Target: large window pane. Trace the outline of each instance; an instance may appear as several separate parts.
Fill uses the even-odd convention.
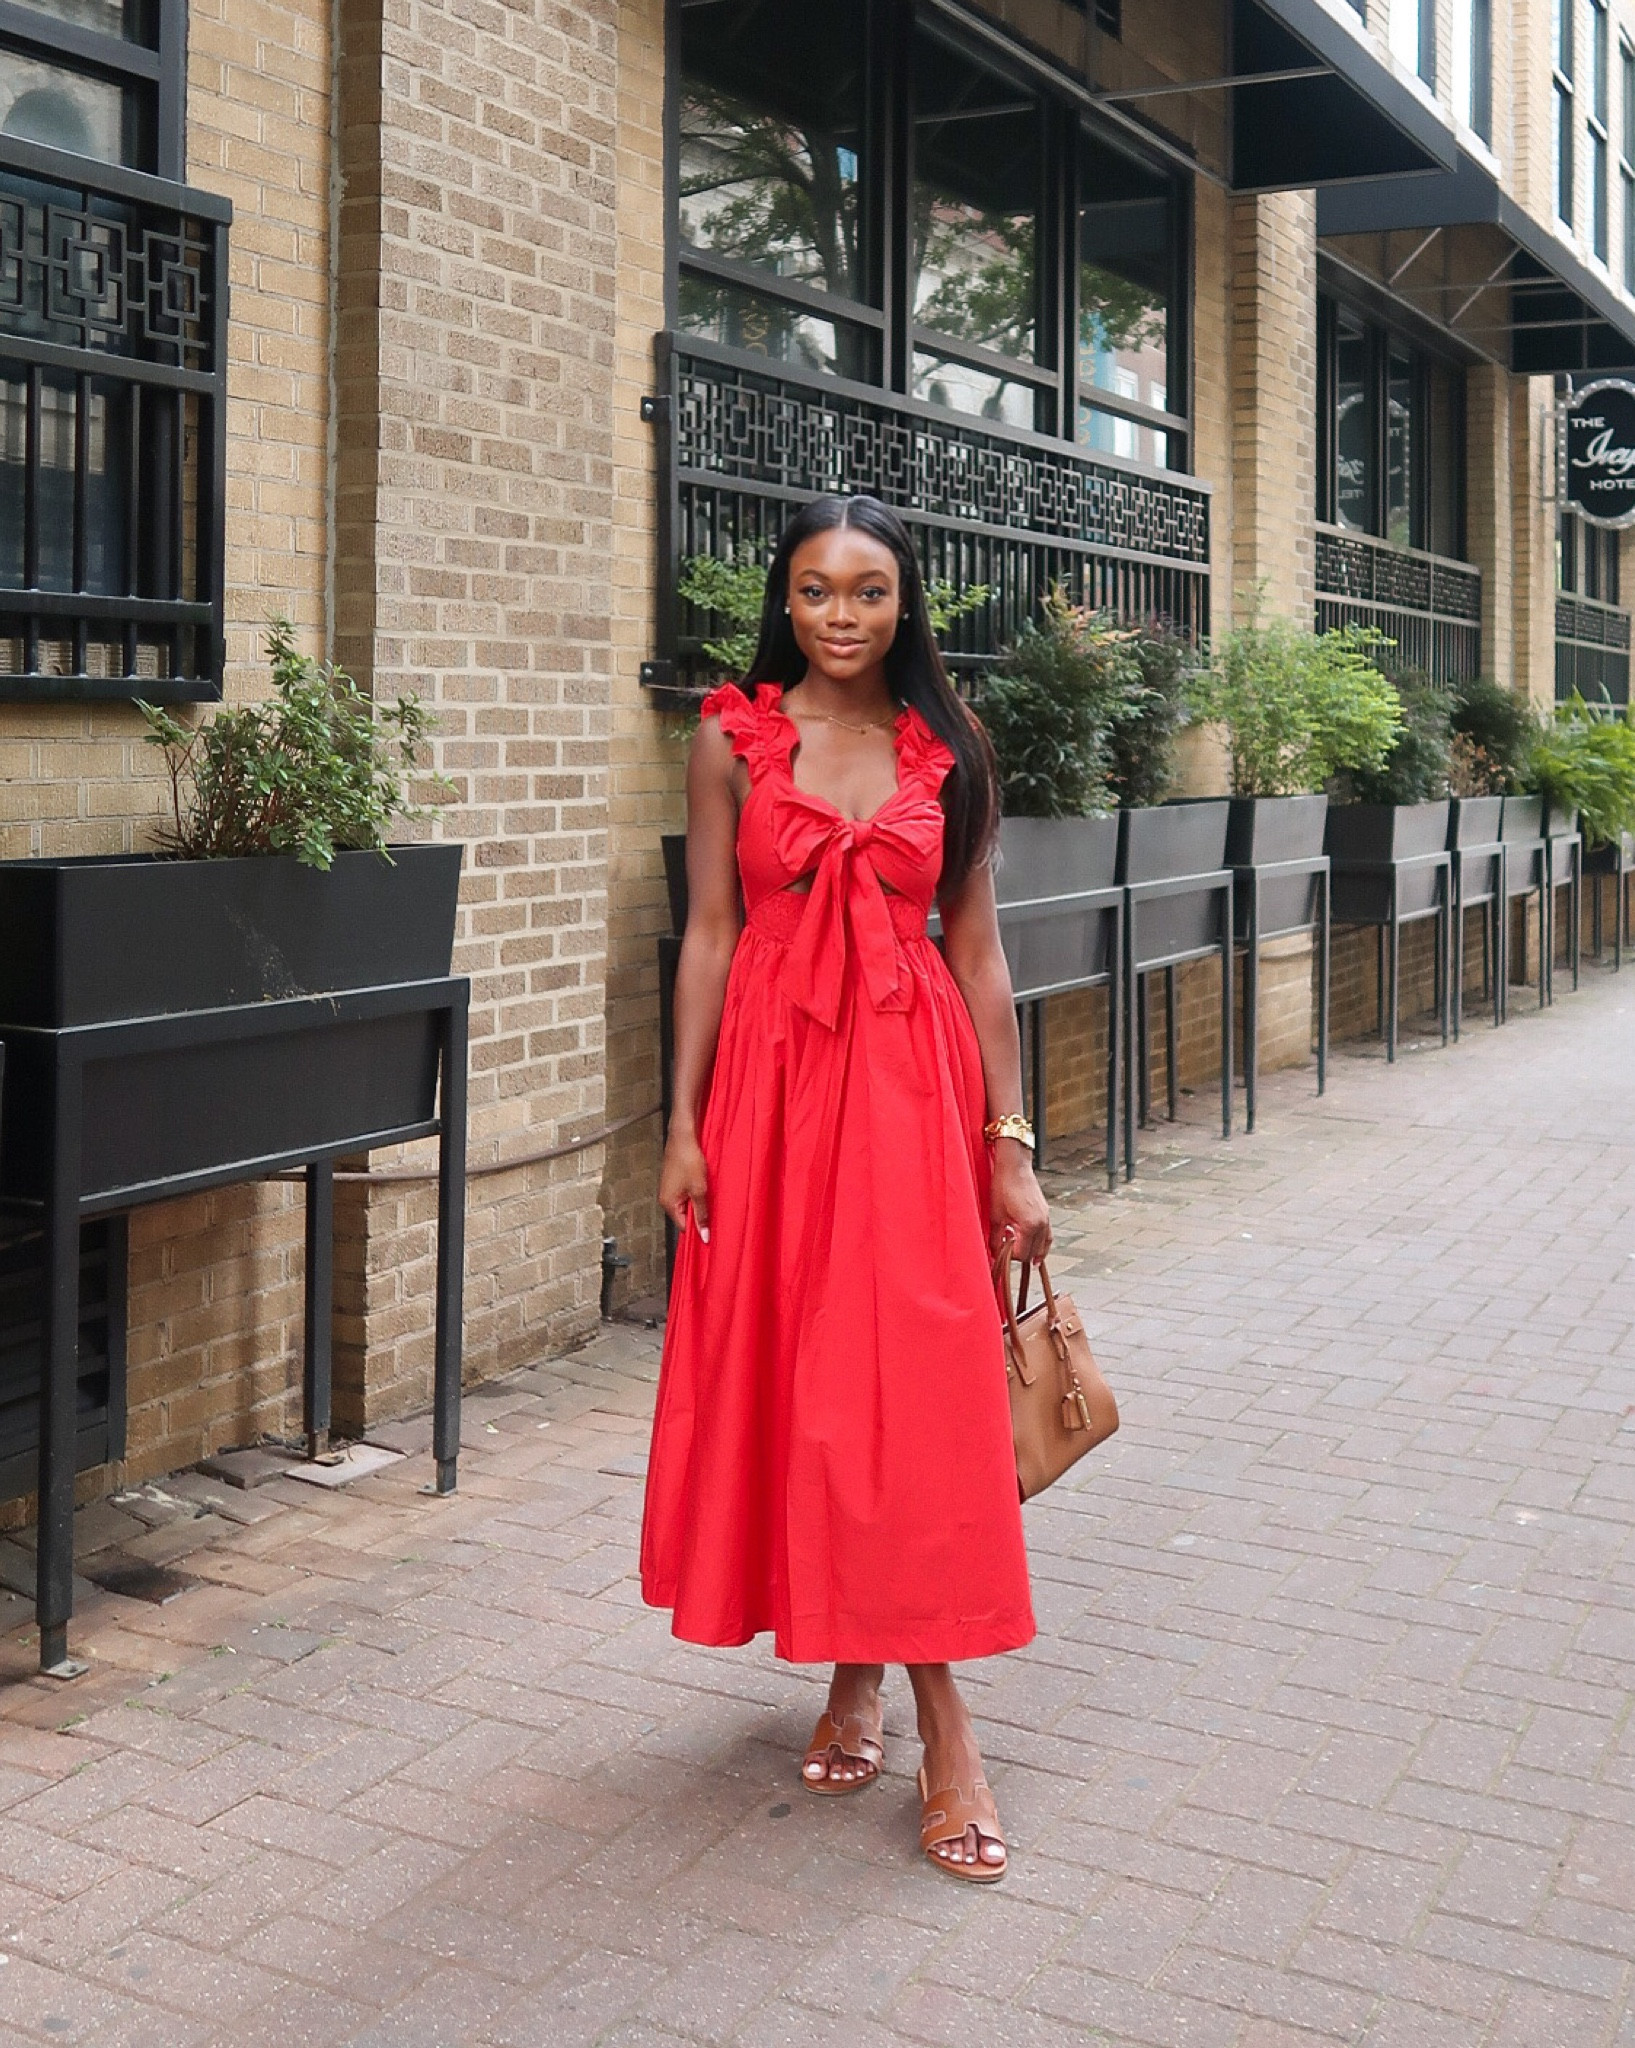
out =
[[[1042,156],[1042,110],[1036,95],[983,67],[938,39],[923,33],[916,38],[914,80],[914,177],[911,257],[913,266],[912,303],[915,321],[949,336],[1031,362],[1036,356],[1038,212]]]
[[[874,381],[878,375],[878,349],[875,334],[850,322],[838,321],[730,282],[683,271],[679,285],[679,326],[684,333],[705,337],[732,348],[859,381]]]
[[[1424,442],[1429,471],[1427,497],[1428,529],[1423,544],[1433,552],[1449,557],[1460,557],[1463,547],[1462,527],[1464,422],[1462,373],[1449,365],[1433,362],[1426,367],[1426,390],[1428,415]]]
[[[1369,384],[1369,336],[1362,324],[1343,311],[1336,318],[1335,377],[1336,523],[1361,531],[1372,530],[1375,459]]]
[[[91,385],[83,429],[86,435],[86,556],[84,590],[105,594],[121,593],[128,587],[125,524],[129,436],[128,391],[97,379]],[[74,589],[76,440],[81,428],[76,380],[60,373],[42,371],[38,430],[37,503],[38,588],[59,591]],[[25,584],[25,511],[28,495],[28,387],[25,381],[0,381],[0,581],[16,588]]]
[[[821,39],[815,41],[777,0],[710,0],[681,8],[679,225],[683,259],[691,248],[860,302],[868,302],[860,197],[864,118],[863,63],[867,42],[863,0],[826,0]]]
[[[110,163],[141,165],[143,139],[136,96],[110,80],[94,77],[6,48],[0,48],[0,133]]]
[[[156,9],[128,4],[126,0],[19,0],[19,4],[52,19],[65,22],[77,27],[123,39],[145,42],[150,39],[151,27],[147,19]]]
[[[924,401],[1030,430],[1037,426],[1035,387],[1018,379],[1006,378],[924,350],[915,352],[913,368],[913,395]]]
[[[1080,446],[1093,452],[1111,454],[1161,467],[1169,467],[1171,437],[1166,431],[1114,414],[1090,404],[1080,404],[1078,439]]]
[[[1174,201],[1170,181],[1086,136],[1082,139],[1079,223],[1079,380],[1082,387],[1094,387],[1163,410],[1182,401],[1171,385],[1169,319],[1174,277]]]

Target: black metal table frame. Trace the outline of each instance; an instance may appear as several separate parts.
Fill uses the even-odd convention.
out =
[[[1541,976],[1546,988],[1546,1000],[1554,1003],[1554,981],[1556,904],[1557,892],[1565,886],[1569,892],[1569,924],[1568,949],[1574,992],[1580,988],[1583,852],[1582,834],[1576,831],[1569,834],[1550,835],[1545,841],[1545,906],[1544,929],[1541,935]],[[1557,863],[1564,849],[1567,869],[1565,876],[1558,876]]]
[[[1045,1001],[1051,995],[1105,986],[1109,991],[1106,1097],[1106,1168],[1109,1190],[1116,1186],[1118,1163],[1118,1131],[1124,992],[1125,887],[1116,884],[1089,891],[1076,891],[1057,897],[1023,899],[998,906],[1001,935],[1007,922],[1016,922],[1024,915],[1070,907],[1089,916],[1113,919],[1106,974],[1070,978],[1013,992],[1020,1021],[1027,1030],[1036,1163],[1044,1163],[1047,1134],[1046,1044]]]
[[[328,1438],[332,1356],[333,1161],[341,1156],[433,1135],[439,1138],[434,1424],[435,1492],[453,1492],[459,1448],[469,981],[454,977],[385,988],[311,996],[264,1004],[56,1029],[7,1027],[7,1038],[34,1040],[44,1050],[50,1093],[43,1215],[44,1300],[39,1457],[37,1597],[41,1671],[58,1678],[76,1678],[87,1668],[68,1656],[67,1629],[72,1610],[78,1309],[80,1220],[305,1167],[307,1244],[303,1376],[304,1422],[310,1446]],[[435,1117],[383,1131],[353,1132],[317,1148],[231,1161],[124,1188],[83,1191],[79,1185],[83,1073],[91,1061],[310,1029],[315,1022],[346,1022],[418,1012],[438,1018],[439,1084]]]
[[[1330,1015],[1331,863],[1327,854],[1235,868],[1235,891],[1240,894],[1247,888],[1247,931],[1244,946],[1244,1064],[1247,1132],[1253,1133],[1255,1127],[1258,1075],[1258,995],[1260,946],[1270,940],[1314,932],[1318,950],[1319,987],[1317,1049],[1317,1092],[1320,1097],[1326,1092]],[[1261,891],[1265,882],[1306,876],[1318,879],[1319,907],[1317,918],[1268,931],[1260,930]]]
[[[1129,1071],[1124,1082],[1125,1180],[1134,1179],[1137,1112],[1144,1122],[1150,1111],[1149,1043],[1145,975],[1162,970],[1165,974],[1166,1087],[1169,1121],[1178,1118],[1177,1032],[1175,970],[1180,965],[1219,954],[1221,961],[1221,1080],[1223,1137],[1231,1136],[1234,1051],[1233,1045],[1234,870],[1224,869],[1125,885],[1125,1034]],[[1220,937],[1212,943],[1143,959],[1138,945],[1138,909],[1141,904],[1174,896],[1208,894],[1220,899]]]
[[[1495,1028],[1506,1022],[1507,1002],[1505,991],[1508,977],[1507,844],[1501,841],[1451,849],[1453,903],[1451,949],[1452,1036],[1456,1043],[1460,1037],[1463,1017],[1464,935],[1465,909],[1481,907],[1486,911],[1483,929],[1484,977],[1493,1007]],[[1495,861],[1495,888],[1466,897],[1465,861]]]
[[[1399,1039],[1400,959],[1401,932],[1404,926],[1434,918],[1438,924],[1434,987],[1444,1045],[1450,1037],[1449,960],[1452,923],[1452,854],[1446,850],[1379,862],[1346,860],[1345,875],[1385,877],[1388,888],[1388,909],[1384,919],[1346,918],[1342,922],[1363,927],[1373,925],[1377,934],[1377,1030],[1386,1042],[1388,1063],[1394,1063]],[[1441,881],[1437,901],[1431,908],[1401,916],[1399,908],[1399,882],[1404,871],[1435,868]]]
[[[1609,845],[1606,850],[1612,857],[1612,866],[1588,868],[1584,871],[1595,884],[1591,900],[1592,948],[1595,955],[1600,960],[1604,947],[1602,895],[1601,882],[1610,879],[1614,884],[1614,971],[1621,971],[1624,949],[1630,938],[1629,879],[1635,872],[1635,839],[1625,834],[1616,846]]]

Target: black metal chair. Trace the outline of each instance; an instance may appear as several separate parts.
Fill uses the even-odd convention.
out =
[[[1595,884],[1591,893],[1592,948],[1598,960],[1602,956],[1604,941],[1603,933],[1602,882],[1609,877],[1614,881],[1614,971],[1621,971],[1624,947],[1630,940],[1629,876],[1635,873],[1635,834],[1621,833],[1618,844],[1604,843],[1585,851],[1582,861],[1583,875]]]

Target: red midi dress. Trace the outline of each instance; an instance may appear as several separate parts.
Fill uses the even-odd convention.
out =
[[[733,1646],[771,1629],[778,1654],[793,1661],[949,1662],[1018,1648],[1035,1633],[1010,1430],[1001,1323],[989,1275],[984,1083],[976,1035],[962,997],[926,930],[944,846],[939,791],[953,757],[913,708],[896,719],[897,791],[868,821],[854,822],[792,780],[798,731],[770,683],[752,701],[732,685],[706,699],[751,778],[737,833],[746,923],[734,953],[700,1135],[710,1186],[710,1243],[684,1230],[673,1275],[640,1550],[644,1598],[673,1612],[674,1634],[691,1642]]]

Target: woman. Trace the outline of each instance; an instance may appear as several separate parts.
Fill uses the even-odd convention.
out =
[[[999,940],[990,862],[998,810],[992,749],[948,683],[932,634],[921,578],[903,523],[875,499],[828,497],[795,516],[771,564],[759,643],[747,679],[709,696],[687,770],[689,914],[676,983],[674,1097],[658,1197],[681,1233],[658,1397],[642,1545],[643,1591],[687,1641],[733,1646],[771,1628],[780,1657],[835,1663],[829,1697],[801,1771],[807,1790],[828,1795],[858,1791],[881,1774],[883,1665],[906,1664],[924,1746],[922,1846],[939,1868],[982,1882],[1004,1875],[1006,1846],[952,1662],[1020,1647],[1034,1634],[990,1255],[1043,1258],[1051,1241],[1047,1206],[1033,1174],[1010,983]],[[925,935],[933,894],[941,908],[946,963]]]

